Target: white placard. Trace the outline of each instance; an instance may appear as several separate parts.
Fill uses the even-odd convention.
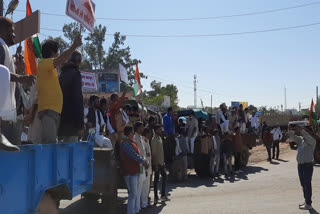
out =
[[[97,86],[95,74],[91,73],[83,72],[81,72],[82,80],[82,87],[84,91],[97,91]]]
[[[91,0],[67,0],[66,13],[66,15],[72,18],[81,24],[87,29],[91,32],[93,32],[96,19],[95,18],[94,8],[91,2]]]
[[[170,96],[164,96],[164,102],[161,104],[165,107],[170,107],[171,106],[171,102],[169,101],[171,101]]]
[[[123,65],[119,64],[119,68],[120,76],[121,81],[122,81],[127,84],[129,83],[128,77],[128,73],[127,70]]]

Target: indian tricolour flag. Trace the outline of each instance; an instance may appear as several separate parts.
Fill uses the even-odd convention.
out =
[[[309,123],[310,126],[316,124],[317,124],[317,120],[315,108],[314,103],[312,98],[311,106],[310,110]]]
[[[142,94],[142,88],[140,79],[140,75],[138,65],[138,63],[136,63],[135,82],[134,80],[133,91],[133,95],[134,97],[140,94]]]
[[[25,39],[25,51],[24,55],[25,59],[25,70],[26,74],[31,74],[36,75],[37,73],[37,63],[36,58],[41,58],[41,48],[38,36],[36,34],[35,36]],[[28,16],[32,14],[32,11],[31,6],[29,0],[27,0],[26,9],[26,16]]]

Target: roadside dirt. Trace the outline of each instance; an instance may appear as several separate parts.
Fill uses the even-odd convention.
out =
[[[264,145],[262,144],[258,144],[257,146],[252,148],[252,150],[250,150],[249,165],[265,161],[267,161],[268,156],[267,151]],[[291,150],[291,149],[288,143],[284,142],[281,142],[280,145],[280,158],[281,160],[281,156],[290,152]]]

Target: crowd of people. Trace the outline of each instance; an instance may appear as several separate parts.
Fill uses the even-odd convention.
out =
[[[21,52],[22,48],[19,46],[16,54],[12,55],[8,47],[14,44],[14,25],[11,19],[0,17],[0,78],[2,89],[0,93],[0,113],[1,129],[0,149],[10,152],[19,152],[19,144],[51,144],[59,142],[67,143],[90,140],[95,142],[98,147],[114,148],[118,146],[120,159],[121,171],[128,186],[129,196],[128,213],[137,213],[142,208],[146,208],[150,203],[149,197],[152,168],[155,174],[154,185],[155,201],[159,200],[157,187],[160,174],[162,178],[161,200],[167,200],[166,191],[166,182],[167,176],[164,164],[164,154],[162,138],[163,125],[156,125],[156,117],[150,117],[148,124],[143,123],[137,107],[128,105],[122,106],[126,96],[126,90],[120,98],[117,94],[112,94],[110,99],[91,96],[87,105],[84,102],[82,91],[82,82],[79,67],[82,60],[82,54],[77,49],[82,44],[80,35],[76,38],[70,48],[59,55],[59,44],[53,40],[49,40],[43,43],[41,49],[42,57],[39,61],[37,71],[33,71],[37,75],[25,75],[24,57]],[[58,74],[57,67],[62,71]]]
[[[70,48],[59,55],[59,44],[52,40],[45,41],[41,48],[42,58],[39,62],[36,75],[26,75],[21,45],[13,56],[8,47],[14,44],[14,25],[11,19],[0,17],[0,84],[3,88],[0,92],[0,150],[11,152],[18,152],[20,143],[47,144],[61,142],[65,143],[83,141],[94,141],[97,147],[113,148],[120,163],[120,169],[128,188],[128,199],[127,214],[135,214],[151,205],[150,193],[152,180],[154,191],[154,203],[168,200],[166,191],[168,166],[177,159],[182,159],[184,180],[188,178],[188,157],[197,157],[200,162],[200,166],[212,176],[219,176],[220,171],[220,159],[224,161],[224,173],[228,176],[241,173],[241,154],[246,146],[243,140],[243,134],[250,133],[260,135],[268,153],[268,161],[279,158],[280,151],[279,144],[283,136],[280,127],[268,127],[266,123],[260,124],[254,112],[250,114],[242,105],[229,110],[226,104],[221,104],[215,116],[211,117],[204,126],[192,111],[187,117],[179,117],[172,107],[168,108],[163,120],[159,120],[155,117],[143,118],[138,106],[125,105],[126,95],[126,89],[120,98],[116,93],[109,98],[92,95],[86,104],[83,99],[81,75],[79,69],[82,59],[82,53],[76,49],[82,45],[81,37],[77,36]],[[304,193],[305,203],[300,206],[301,209],[311,209],[311,182],[313,170],[313,153],[316,144],[315,140],[307,130],[290,130],[289,135],[298,145],[297,159],[299,176]],[[160,175],[162,179],[162,188],[158,191]],[[232,155],[235,160],[235,167],[232,166]],[[196,145],[199,138],[200,145]],[[61,70],[59,75],[57,69]]]

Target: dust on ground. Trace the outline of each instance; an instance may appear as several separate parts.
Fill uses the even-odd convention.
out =
[[[268,156],[266,148],[263,144],[259,143],[257,143],[257,146],[252,148],[252,150],[250,150],[249,164],[251,165],[257,163],[265,161],[267,161]],[[287,142],[281,142],[280,145],[280,153],[279,157],[281,160],[281,156],[290,152],[292,150]]]

